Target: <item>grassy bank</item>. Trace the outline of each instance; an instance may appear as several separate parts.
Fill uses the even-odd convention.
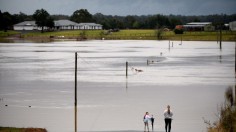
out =
[[[5,31],[0,31],[0,38],[3,37],[7,37],[18,34],[20,33],[16,31],[11,31],[3,32]]]
[[[47,132],[46,129],[38,128],[21,128],[7,127],[0,127],[0,132]]]
[[[46,32],[42,33],[38,31],[18,34],[18,37],[25,39],[79,39],[83,38],[90,39],[96,39],[101,40],[99,39],[111,40],[181,40],[181,37],[183,41],[218,41],[216,40],[220,38],[218,37],[217,36],[218,32],[184,32],[184,34],[180,35],[175,33],[171,31],[163,31],[160,38],[158,39],[157,36],[157,31],[153,30],[146,30],[142,29],[144,30],[121,30],[118,32],[109,32],[105,30],[68,30],[60,31]],[[225,41],[236,41],[236,32],[227,31],[223,31],[222,34],[222,40]],[[3,36],[11,36],[9,35],[4,35],[6,34],[0,32],[0,37]],[[14,35],[17,33],[11,33]]]
[[[216,122],[212,123],[209,121],[205,120],[203,121],[207,124],[208,132],[236,132],[236,108],[235,110],[236,104],[236,97],[234,97],[234,92],[232,91],[236,90],[236,85],[235,88],[229,86],[225,93],[225,102],[220,108],[217,115],[221,115],[218,118],[218,120]]]

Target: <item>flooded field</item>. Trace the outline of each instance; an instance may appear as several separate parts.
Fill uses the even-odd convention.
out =
[[[144,127],[142,119],[146,111],[154,115],[155,121],[155,131],[161,132],[164,131],[164,119],[163,112],[168,104],[174,113],[172,127],[173,132],[206,132],[206,126],[202,118],[215,121],[218,114],[217,109],[224,101],[224,92],[227,87],[235,85],[234,65],[235,61],[235,42],[223,42],[222,50],[219,49],[219,45],[215,42],[195,41],[184,42],[181,45],[179,41],[170,42],[168,41],[119,41],[83,41],[40,43],[0,43],[0,126],[23,127],[40,127],[45,128],[50,132],[72,132],[74,129],[74,80],[75,52],[78,52],[78,131],[142,131]],[[128,77],[126,77],[126,62],[128,62]],[[142,72],[136,72],[135,69],[142,70]]]

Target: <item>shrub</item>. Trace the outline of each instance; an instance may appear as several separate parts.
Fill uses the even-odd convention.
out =
[[[184,30],[182,29],[174,29],[175,34],[183,34]]]
[[[225,100],[225,102],[221,107],[219,111],[220,116],[218,120],[212,124],[211,125],[210,121],[206,121],[204,118],[204,122],[208,125],[208,132],[235,132],[236,128],[236,113],[235,106],[233,106],[234,101],[233,100],[233,89],[234,88],[230,87],[226,90],[225,95],[226,102]]]

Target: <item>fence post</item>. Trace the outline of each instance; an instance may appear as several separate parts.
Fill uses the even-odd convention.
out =
[[[128,76],[128,62],[126,62],[126,79]]]

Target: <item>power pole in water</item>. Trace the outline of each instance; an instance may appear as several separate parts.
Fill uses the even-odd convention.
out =
[[[77,132],[77,52],[75,52],[75,106],[74,111],[75,109],[74,113],[75,111],[75,132]]]
[[[222,28],[220,24],[220,49],[222,49]]]

